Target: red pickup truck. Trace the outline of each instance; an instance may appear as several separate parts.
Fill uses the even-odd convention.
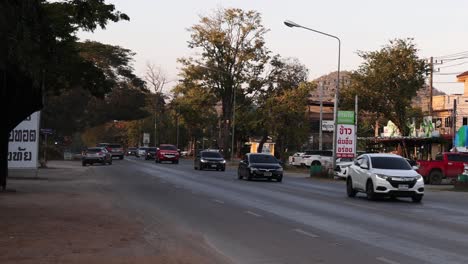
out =
[[[429,161],[425,161],[421,160],[417,163],[419,167],[418,172],[420,174],[423,176],[426,183],[435,184],[440,184],[444,178],[450,179],[454,180],[457,176],[463,172],[465,163],[468,163],[468,153],[446,152],[436,154],[435,160]]]

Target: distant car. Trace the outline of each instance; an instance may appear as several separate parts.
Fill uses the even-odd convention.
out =
[[[335,172],[335,176],[337,177],[346,179],[348,176],[349,171],[349,167],[353,164],[353,158],[338,158],[336,162]]]
[[[225,171],[226,166],[226,162],[225,160],[219,152],[215,151],[201,151],[196,157],[194,161],[194,168],[195,170],[212,169],[218,170]]]
[[[365,192],[369,200],[373,200],[379,196],[386,197],[408,197],[412,198],[413,202],[420,202],[424,194],[424,181],[422,176],[410,165],[406,159],[398,155],[392,154],[365,154],[358,157],[349,168],[350,170],[347,179],[346,189],[348,197],[354,197],[357,192]]]
[[[107,146],[108,151],[110,151],[112,155],[112,157],[117,157],[122,160],[124,157],[124,152],[123,148],[121,144],[117,144],[113,143]]]
[[[178,164],[179,162],[179,158],[180,156],[179,151],[176,146],[169,144],[161,144],[156,151],[155,160],[156,163],[160,163],[163,161],[169,161],[173,163]]]
[[[237,174],[239,179],[247,178],[248,181],[254,178],[264,178],[269,180],[274,179],[279,182],[281,182],[283,177],[283,169],[280,163],[273,155],[265,153],[247,153],[244,158],[240,161]]]
[[[121,144],[111,143],[101,143],[97,144],[97,147],[105,147],[112,155],[112,157],[119,157],[119,159],[123,159],[124,157],[124,152],[123,148]]]
[[[145,157],[146,155],[146,151],[147,147],[140,147],[137,149],[136,156],[137,157],[143,157],[141,156]]]
[[[87,148],[82,155],[82,166],[86,166],[88,164],[101,163],[99,164],[105,165],[106,163],[110,165],[111,163],[112,165],[112,157],[111,153],[108,152],[106,148],[102,147],[94,147],[90,148]]]
[[[137,156],[137,150],[139,150],[135,147],[128,147],[126,153],[127,156]]]
[[[155,147],[149,147],[147,148],[146,149],[145,160],[150,160],[155,159],[156,151],[157,153],[157,148]]]

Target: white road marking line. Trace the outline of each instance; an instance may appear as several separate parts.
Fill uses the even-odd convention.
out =
[[[400,264],[399,262],[393,261],[383,257],[377,257],[376,259],[383,262],[390,264]]]
[[[293,231],[294,231],[301,234],[314,238],[318,238],[319,236],[303,230],[301,229],[293,229]]]
[[[263,217],[261,215],[250,211],[245,211],[245,213],[252,215],[256,217]]]
[[[224,202],[220,200],[214,199],[212,200],[217,203],[224,204]]]

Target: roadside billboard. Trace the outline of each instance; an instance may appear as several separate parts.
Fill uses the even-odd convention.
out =
[[[336,133],[337,133],[336,152],[336,158],[355,158],[355,145],[356,147],[355,136],[356,131],[355,128],[355,118],[354,111],[339,111],[338,114],[337,124],[337,128]]]
[[[148,145],[150,142],[150,134],[148,133],[143,133],[143,144],[144,146],[148,146]]]
[[[38,111],[29,116],[10,132],[9,136],[8,157],[8,168],[27,168],[29,169],[34,168],[34,169],[38,168],[38,160],[39,138],[39,124],[40,112]]]

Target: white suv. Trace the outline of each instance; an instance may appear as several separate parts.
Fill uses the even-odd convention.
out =
[[[424,182],[422,176],[416,172],[414,168],[409,164],[407,160],[400,156],[393,154],[365,154],[358,157],[349,168],[349,174],[347,178],[347,196],[354,197],[357,192],[365,192],[369,200],[373,200],[379,196],[398,197],[411,197],[414,202],[420,202],[424,194]]]

